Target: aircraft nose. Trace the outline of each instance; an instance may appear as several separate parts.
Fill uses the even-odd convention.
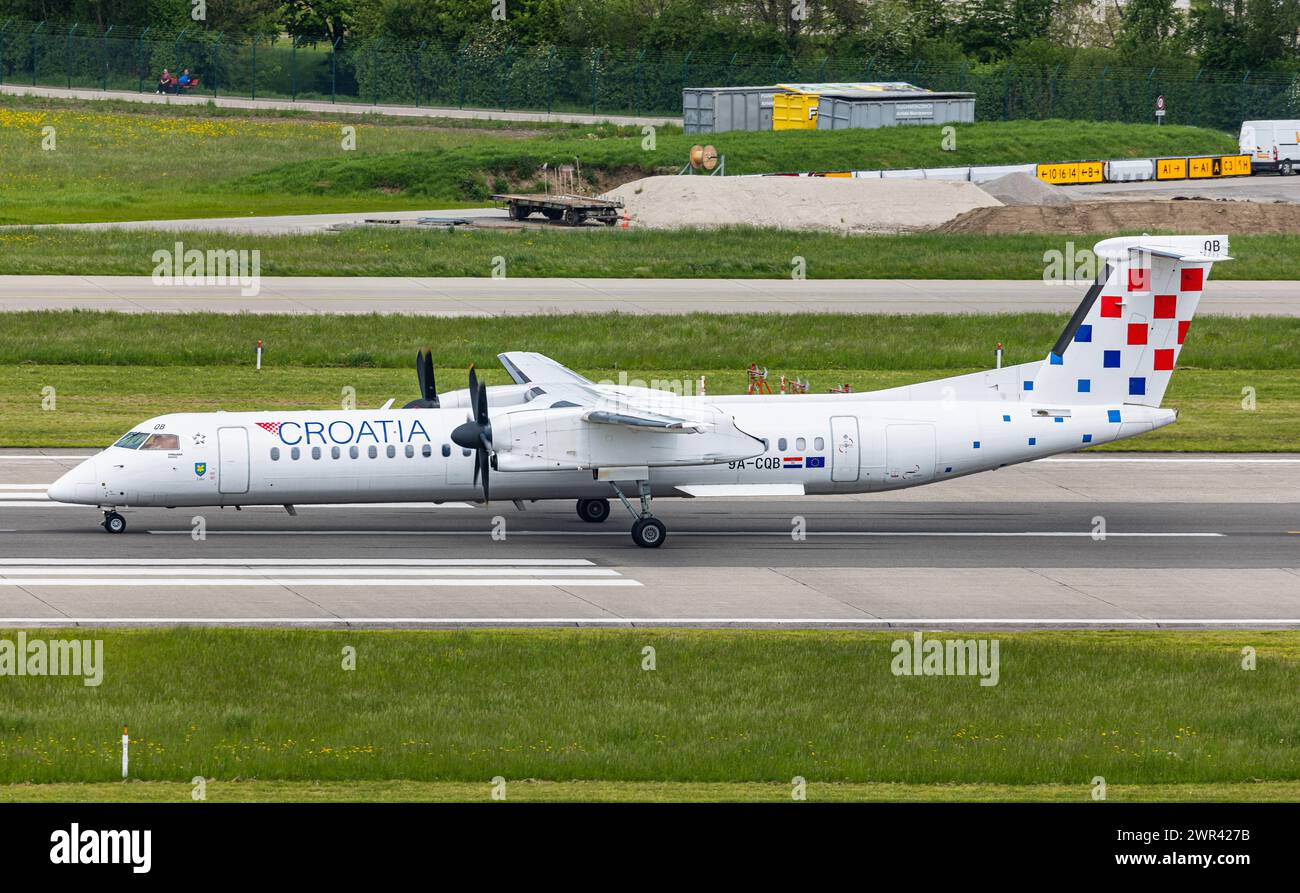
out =
[[[91,457],[63,475],[47,488],[47,497],[54,502],[96,504],[95,489],[97,485],[97,476],[96,457]]]

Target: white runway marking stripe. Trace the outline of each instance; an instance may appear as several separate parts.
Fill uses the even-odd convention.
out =
[[[36,559],[0,558],[0,587],[128,587],[138,589],[196,587],[280,587],[284,588],[343,587],[355,588],[412,587],[638,587],[643,584],[612,569],[596,566],[588,559],[323,559],[319,560],[263,559]]]
[[[191,577],[200,576],[231,578],[287,577],[304,578],[304,582],[311,582],[309,578],[333,576],[369,576],[386,578],[463,576],[467,577],[486,576],[620,576],[617,572],[606,568],[542,567],[459,567],[389,568],[375,567],[353,568],[305,568],[283,567],[247,568],[219,567],[79,567],[57,568],[21,566],[0,568],[0,586],[26,575],[52,579],[76,575],[163,577]],[[153,580],[148,585],[157,585]]]
[[[392,578],[313,578],[291,577],[177,579],[135,578],[62,578],[58,577],[0,578],[0,586],[16,586],[26,588],[61,586],[74,587],[131,587],[135,588],[158,587],[266,587],[270,586],[292,588],[317,587],[491,587],[548,586],[581,587],[603,586],[636,587],[643,585],[638,581],[617,575],[613,578],[552,578],[536,576],[522,578],[495,576],[488,578],[475,577],[402,579]]]
[[[966,537],[1093,538],[1092,531],[1015,531],[1009,532],[967,531],[808,531],[804,534],[809,537]],[[407,536],[476,536],[491,535],[491,530],[436,530],[424,531],[400,530],[207,530],[207,536]],[[1225,538],[1229,534],[1217,532],[1106,532],[1104,539],[1127,538]],[[669,532],[674,537],[708,536],[719,537],[790,537],[790,531],[674,531]],[[510,530],[507,536],[592,536],[629,536],[623,531]],[[190,535],[188,530],[148,530],[150,535]]]
[[[334,503],[297,505],[296,509],[300,512],[316,509],[335,509],[348,508],[414,510],[439,509],[465,509],[476,508],[471,504],[460,500],[440,503],[424,502]],[[97,507],[88,505],[54,502],[49,499],[45,485],[37,489],[20,491],[0,492],[0,508],[30,507],[53,508],[76,508],[94,511]],[[283,506],[248,506],[243,510],[250,511],[283,514]]]
[[[525,566],[554,567],[591,567],[595,564],[586,558],[488,558],[482,559],[428,558],[313,558],[302,560],[285,558],[0,558],[0,566],[8,567],[13,566],[127,566],[150,567],[168,566],[261,567],[317,567],[321,566],[354,567],[502,567]]]

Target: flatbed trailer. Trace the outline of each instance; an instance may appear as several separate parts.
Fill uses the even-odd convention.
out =
[[[491,196],[492,200],[502,202],[506,205],[512,219],[521,221],[538,212],[551,221],[573,226],[580,225],[587,220],[595,220],[611,226],[618,222],[623,205],[621,201],[584,196],[564,194],[499,194]]]

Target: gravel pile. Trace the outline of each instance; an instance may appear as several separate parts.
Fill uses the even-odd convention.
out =
[[[1013,172],[980,185],[981,189],[1005,205],[1013,206],[1036,205],[1036,206],[1069,204],[1071,200],[1065,190],[1041,180],[1025,172]]]
[[[699,228],[740,225],[797,230],[826,230],[849,233],[896,233],[937,227],[965,212],[979,208],[1000,206],[1000,202],[972,183],[931,180],[895,180],[798,177],[730,177],[694,175],[649,177],[622,185],[605,196],[623,201],[633,227],[656,229]]]

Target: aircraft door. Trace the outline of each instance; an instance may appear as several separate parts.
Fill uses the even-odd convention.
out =
[[[242,427],[223,427],[218,430],[218,456],[219,494],[238,494],[247,493],[249,489],[249,447],[247,430]]]
[[[886,453],[885,484],[907,481],[923,481],[933,479],[936,467],[936,441],[935,426],[930,424],[891,424],[886,427]]]
[[[831,474],[831,481],[858,481],[860,473],[859,461],[860,451],[860,443],[858,419],[854,416],[834,416],[830,418],[831,424],[832,465]]]

